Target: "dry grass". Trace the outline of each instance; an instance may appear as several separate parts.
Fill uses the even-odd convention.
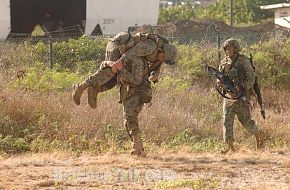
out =
[[[75,106],[72,101],[70,96],[70,92],[43,94],[22,92],[2,92],[2,96],[6,98],[1,102],[2,108],[0,115],[2,119],[8,115],[15,123],[19,127],[33,125],[38,125],[40,131],[41,137],[51,140],[69,141],[78,144],[78,149],[86,149],[95,144],[91,145],[87,142],[82,143],[82,140],[89,141],[94,139],[110,146],[117,141],[127,141],[128,138],[123,127],[122,105],[117,103],[118,99],[117,89],[112,91],[98,96],[98,109],[92,109],[88,106],[86,92],[82,98],[82,102],[80,106]],[[217,138],[222,139],[221,114],[221,104],[220,97],[209,91],[196,87],[194,91],[188,92],[176,92],[168,90],[155,90],[153,103],[149,108],[146,104],[140,115],[140,126],[144,134],[145,144],[152,145],[163,145],[171,141],[184,130],[189,130],[189,135],[185,141],[180,143],[193,142],[192,139]],[[287,140],[290,136],[289,124],[290,119],[288,110],[283,108],[283,113],[276,112],[276,105],[273,109],[268,102],[271,97],[265,96],[268,120],[263,120],[260,116],[258,110],[254,111],[254,116],[257,122],[269,136],[270,140],[274,143],[273,147],[282,147],[289,146]],[[238,141],[245,141],[249,137],[240,127],[235,129]],[[289,104],[288,99],[284,98],[283,101],[279,99],[279,105],[285,105]],[[186,147],[183,151],[191,152],[190,148]],[[127,146],[125,143],[120,146]]]
[[[99,94],[98,99],[98,105],[97,109],[92,109],[88,106],[86,92],[82,97],[80,106],[75,106],[72,100],[70,91],[42,93],[22,91],[1,91],[1,104],[0,118],[3,126],[6,122],[5,118],[9,117],[10,127],[14,125],[18,128],[36,126],[36,131],[29,141],[33,141],[37,137],[51,141],[57,140],[57,144],[62,144],[61,149],[87,150],[95,147],[99,147],[98,152],[107,151],[109,147],[116,146],[111,152],[118,151],[121,149],[128,149],[131,145],[124,143],[129,140],[123,126],[122,105],[118,103],[118,95],[117,88],[107,92]],[[191,152],[194,150],[189,147],[192,147],[193,143],[202,142],[206,139],[219,139],[218,141],[222,142],[222,102],[220,96],[213,92],[198,85],[197,85],[186,91],[178,91],[168,88],[154,89],[153,101],[151,106],[145,105],[140,115],[140,126],[142,130],[146,148],[155,151],[152,145],[160,147],[170,145],[171,141],[178,145],[185,145],[183,148],[176,151]],[[263,94],[265,101],[267,119],[263,120],[260,114],[259,108],[253,111],[253,115],[258,124],[266,133],[268,137],[268,144],[271,149],[284,149],[289,147],[290,131],[290,114],[288,108],[290,104],[287,91],[278,93],[274,90],[264,90]],[[245,149],[249,148],[247,144],[252,144],[252,138],[240,126],[236,121],[238,126],[235,130],[236,139],[238,143],[246,144]],[[5,75],[0,75],[4,79],[11,80]],[[215,141],[212,145],[218,147],[217,142]],[[201,149],[207,150],[207,146]]]

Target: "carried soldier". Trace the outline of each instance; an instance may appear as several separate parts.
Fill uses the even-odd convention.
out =
[[[160,67],[163,62],[170,65],[175,64],[177,50],[175,46],[169,44],[167,40],[161,36],[149,33],[139,33],[134,36],[125,32],[121,32],[109,41],[106,51],[106,60],[101,65],[100,69],[93,75],[83,82],[77,85],[72,95],[74,102],[79,106],[81,96],[84,90],[88,89],[88,99],[89,103],[92,108],[96,108],[96,99],[97,93],[111,88],[117,84],[117,81],[120,85],[120,101],[123,105],[125,119],[124,124],[129,136],[133,142],[131,155],[144,156],[144,150],[138,123],[138,116],[142,109],[145,103],[150,103],[152,98],[151,82],[157,82]]]

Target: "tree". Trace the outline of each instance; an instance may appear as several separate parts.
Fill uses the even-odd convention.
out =
[[[261,20],[269,18],[273,16],[273,12],[268,10],[264,10],[260,9],[260,5],[271,4],[280,3],[284,1],[282,0],[262,0],[264,1],[258,0],[234,0],[234,22],[237,23],[256,23],[261,21]],[[199,18],[206,18],[222,20],[225,22],[229,23],[229,4],[230,0],[225,0],[221,1],[218,1],[216,4],[210,5],[207,7],[201,7],[197,10],[196,11],[196,16]]]
[[[165,8],[161,8],[160,11],[158,21],[158,23],[164,23],[173,21],[190,19],[190,18],[194,17],[194,10],[189,3],[184,4],[186,5],[181,6],[175,5],[177,6],[170,6]]]
[[[182,6],[177,6],[162,8],[160,10],[159,19],[159,23],[163,23],[173,21],[190,19],[191,18],[202,18],[220,20],[228,23],[230,22],[229,9],[229,4],[230,0],[220,0],[214,4],[204,7],[200,6],[193,8],[188,2]],[[260,9],[261,5],[273,4],[287,2],[287,0],[234,0],[234,23],[237,24],[259,23],[262,20],[273,17],[273,11],[269,10],[264,10]]]

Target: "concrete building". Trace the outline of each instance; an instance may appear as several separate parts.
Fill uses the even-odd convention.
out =
[[[156,25],[157,23],[159,11],[159,0],[75,0],[0,0],[0,38],[3,39],[12,34],[31,34],[37,24],[47,33],[70,33],[79,32],[80,34],[85,33],[89,35],[93,33],[98,34],[115,34],[121,31],[126,31],[131,26],[141,26],[145,24]]]
[[[189,2],[190,4],[194,6],[196,5],[207,6],[207,5],[212,4],[217,2],[217,0],[191,0],[187,1],[183,0],[160,0],[160,7],[163,7],[177,5],[181,5],[185,3],[185,2]]]
[[[275,24],[283,27],[290,28],[290,3],[280,3],[278,4],[266,5],[259,7],[262,9],[269,10],[273,10],[275,14],[275,18],[274,19]]]

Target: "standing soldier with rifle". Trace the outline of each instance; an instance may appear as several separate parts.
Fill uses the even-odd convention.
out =
[[[230,150],[235,152],[234,143],[234,137],[233,130],[234,118],[237,114],[238,119],[244,128],[251,134],[255,136],[257,145],[257,149],[261,149],[264,144],[263,133],[256,124],[255,120],[252,119],[251,113],[251,109],[250,100],[251,96],[255,96],[255,92],[254,85],[257,81],[256,73],[252,64],[249,58],[240,53],[241,49],[239,43],[236,39],[230,38],[224,42],[223,46],[226,56],[221,62],[219,67],[219,71],[227,77],[233,82],[235,90],[229,90],[225,92],[223,108],[224,117],[223,120],[224,139],[228,146],[226,150],[221,153],[226,153]],[[221,87],[225,86],[224,81],[217,79],[217,86]],[[244,95],[242,97],[236,98],[242,94]]]

